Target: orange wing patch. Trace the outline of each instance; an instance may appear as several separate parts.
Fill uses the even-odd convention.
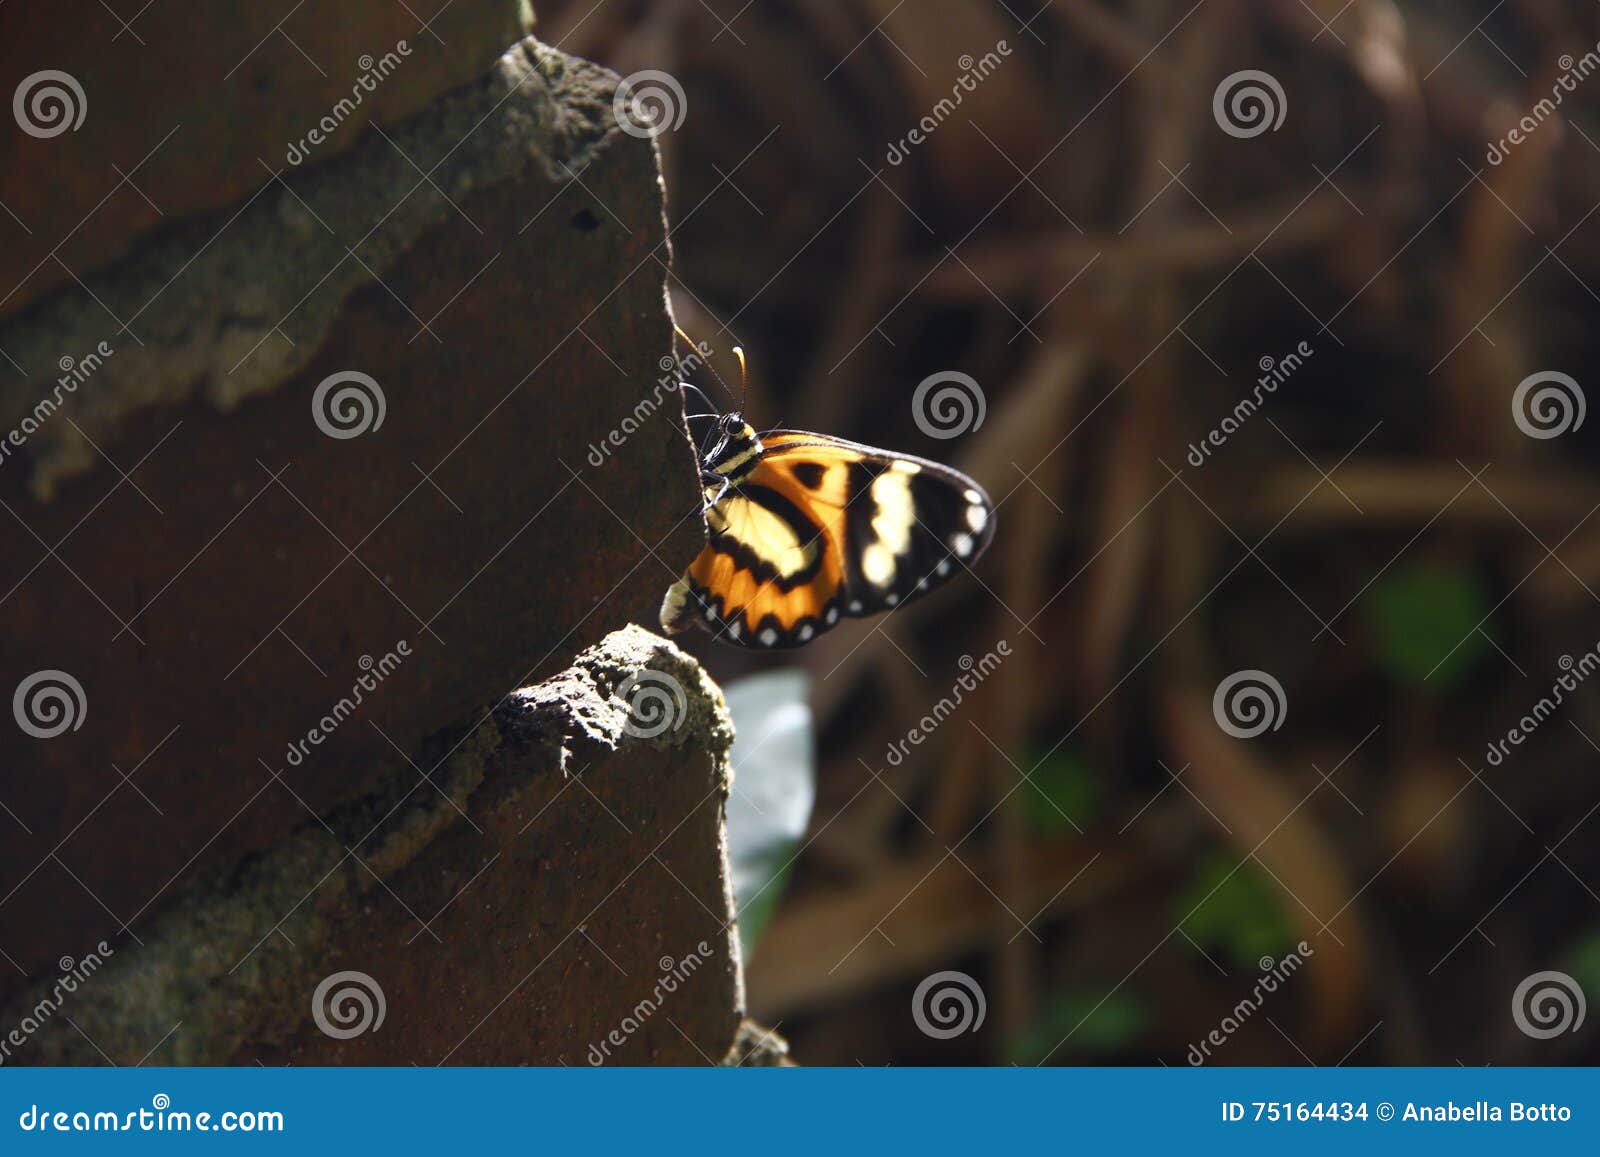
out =
[[[732,641],[768,646],[802,644],[839,618],[836,597],[842,584],[843,492],[849,482],[843,470],[810,469],[805,462],[775,463],[763,458],[737,490],[707,513],[708,543],[686,573],[692,601],[714,633],[725,631]]]

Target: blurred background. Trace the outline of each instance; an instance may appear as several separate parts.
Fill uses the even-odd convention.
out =
[[[760,658],[689,639],[720,682],[772,665],[806,669],[816,718],[817,802],[747,971],[752,1013],[787,1036],[802,1063],[1556,1063],[1600,1060],[1599,1034],[1578,1012],[1600,989],[1600,687],[1587,684],[1600,634],[1600,489],[1591,466],[1600,422],[1584,421],[1600,302],[1600,11],[1576,0],[1272,0],[546,1],[537,6],[541,39],[627,74],[660,69],[682,87],[683,121],[659,137],[668,191],[674,312],[737,393],[732,344],[749,351],[751,422],[816,429],[951,462],[978,477],[998,502],[999,537],[972,577],[873,623],[849,623],[800,653]]]

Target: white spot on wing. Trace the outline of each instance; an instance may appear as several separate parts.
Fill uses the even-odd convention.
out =
[[[975,504],[968,507],[966,514],[967,523],[974,533],[980,533],[986,524],[988,517],[988,511],[981,505]]]
[[[950,544],[957,556],[965,557],[971,553],[974,545],[973,540],[969,534],[956,534],[950,538]]]
[[[809,623],[802,625],[797,633],[797,637],[800,642],[804,642],[809,641],[814,634],[814,627]]]
[[[895,557],[882,542],[873,542],[865,547],[861,556],[861,566],[863,574],[874,586],[887,587],[892,583],[896,570]]]
[[[839,615],[837,606],[829,606],[826,612],[825,617],[826,622],[831,625],[837,622]]]
[[[912,530],[916,523],[914,504],[909,481],[917,470],[900,468],[915,466],[910,463],[897,462],[894,467],[880,475],[873,482],[870,493],[875,509],[871,524],[876,539],[894,556],[904,555],[909,549]]]
[[[777,631],[771,627],[766,627],[760,634],[759,639],[762,644],[766,646],[773,646],[778,640],[779,636]]]

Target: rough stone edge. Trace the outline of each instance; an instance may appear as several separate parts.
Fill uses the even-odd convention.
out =
[[[189,218],[141,240],[128,255],[77,285],[62,287],[0,323],[0,345],[27,375],[0,377],[0,467],[12,456],[31,458],[30,489],[46,502],[62,480],[87,471],[98,457],[86,435],[105,446],[125,419],[142,409],[184,402],[199,391],[222,411],[285,383],[313,358],[348,297],[381,277],[422,234],[457,213],[452,201],[518,176],[532,160],[552,185],[564,184],[606,147],[653,148],[653,143],[620,132],[610,105],[618,77],[599,65],[553,50],[530,36],[511,46],[480,81],[446,94],[384,136],[371,130],[347,152],[268,181],[235,210]],[[341,239],[363,237],[351,258]],[[51,417],[59,406],[81,429]],[[396,189],[413,191],[394,205]]]
[[[719,1065],[723,1067],[797,1067],[797,1063],[791,1058],[789,1043],[774,1030],[767,1029],[745,1017],[738,1027],[734,1040]]]
[[[720,779],[724,800],[731,785],[732,722],[720,690],[695,660],[670,642],[630,624],[578,655],[570,668],[535,686],[518,689],[477,722],[453,728],[425,743],[413,762],[421,769],[445,762],[430,778],[451,802],[429,789],[409,763],[393,772],[373,794],[304,825],[272,851],[242,861],[229,872],[183,886],[139,932],[143,946],[124,941],[101,968],[65,997],[6,1063],[99,1064],[103,1059],[176,1065],[224,1064],[247,1042],[281,1043],[308,1017],[322,950],[333,940],[353,903],[404,867],[467,813],[494,805],[481,795],[488,761],[500,750],[515,752],[530,774],[571,774],[574,756],[617,751],[633,743],[705,754]],[[659,685],[643,675],[668,675],[683,692],[680,724],[645,738],[637,721],[640,699],[616,696],[634,676],[633,689]],[[37,979],[0,1013],[0,1025],[22,1026],[52,994],[56,977]],[[721,846],[737,1009],[745,1002],[724,830]],[[502,799],[516,785],[500,783],[492,793]],[[359,850],[366,867],[346,855],[345,847]]]

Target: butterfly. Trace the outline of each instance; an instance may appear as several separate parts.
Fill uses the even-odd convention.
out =
[[[986,549],[994,534],[993,502],[975,480],[942,464],[817,433],[784,429],[758,434],[739,412],[688,415],[714,422],[699,455],[708,542],[680,579],[667,591],[659,614],[663,629],[674,634],[696,623],[726,643],[764,649],[803,646],[847,617],[864,617],[894,608],[942,584]]]

